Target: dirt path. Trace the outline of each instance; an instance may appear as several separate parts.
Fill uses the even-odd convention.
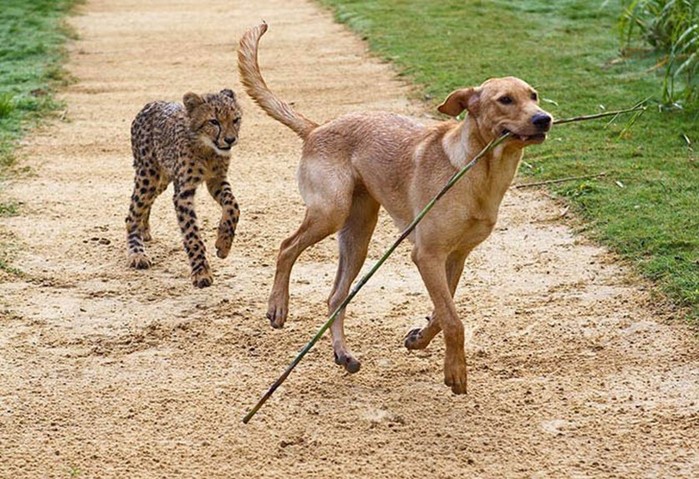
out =
[[[235,150],[232,183],[244,213],[230,259],[211,258],[216,284],[205,290],[193,290],[168,193],[156,203],[153,214],[152,270],[138,273],[125,267],[123,222],[131,186],[129,122],[144,103],[155,98],[178,100],[185,91],[210,91],[229,86],[239,91],[233,46],[244,29],[264,17],[272,26],[262,46],[262,67],[272,87],[311,118],[321,121],[355,109],[384,109],[420,114],[388,66],[367,57],[365,46],[314,5],[304,0],[207,1],[205,9],[198,0],[91,0],[72,21],[82,38],[71,46],[70,70],[79,81],[65,91],[68,115],[30,138],[21,155],[37,175],[14,182],[5,193],[23,203],[23,216],[2,219],[1,233],[20,246],[16,265],[26,276],[4,279],[0,287],[0,478],[302,477],[575,478],[699,477],[699,357],[696,338],[678,323],[654,314],[648,291],[599,248],[577,238],[559,220],[559,207],[538,192],[509,192],[497,231],[470,259],[456,303],[466,324],[471,390],[467,397],[454,397],[442,383],[443,347],[439,339],[427,351],[411,354],[402,347],[402,336],[429,312],[429,301],[404,247],[369,284],[351,307],[347,329],[350,343],[363,361],[362,372],[350,377],[333,364],[329,341],[325,338],[247,427],[241,418],[325,319],[324,301],[334,274],[335,240],[327,240],[302,256],[292,280],[291,317],[284,331],[272,331],[263,317],[278,243],[301,221],[302,209],[294,178],[299,142],[292,133],[266,117],[247,100],[241,143]],[[218,213],[213,201],[201,193],[198,203],[210,251]],[[375,259],[396,235],[393,226],[383,218],[370,253]]]

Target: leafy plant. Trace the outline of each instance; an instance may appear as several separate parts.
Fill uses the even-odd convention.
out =
[[[699,100],[699,2],[695,0],[624,0],[622,3],[623,11],[619,20],[619,29],[623,53],[632,53],[635,41],[640,40],[650,45],[659,56],[656,67],[664,70],[663,86],[663,104],[681,107],[683,102],[693,102]]]

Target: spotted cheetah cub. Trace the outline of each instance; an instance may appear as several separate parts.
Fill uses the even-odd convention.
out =
[[[139,269],[149,268],[151,263],[145,252],[144,241],[150,241],[149,215],[153,202],[167,187],[170,182],[174,183],[174,203],[185,249],[191,266],[191,279],[195,287],[208,287],[213,280],[200,235],[194,208],[194,194],[200,183],[205,182],[209,193],[223,208],[215,245],[218,257],[226,258],[229,253],[239,217],[239,208],[226,177],[229,166],[231,147],[237,143],[242,114],[233,91],[225,89],[217,93],[200,96],[194,93],[186,93],[183,98],[184,105],[159,101],[148,103],[138,114],[131,125],[131,140],[134,159],[135,183],[126,223],[129,266]]]

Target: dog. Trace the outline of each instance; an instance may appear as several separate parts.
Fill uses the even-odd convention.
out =
[[[437,109],[453,118],[467,111],[464,121],[449,120],[427,127],[401,115],[381,112],[350,113],[320,125],[303,116],[269,90],[260,72],[257,56],[260,39],[269,27],[264,23],[247,31],[240,40],[238,58],[241,81],[248,95],[270,116],[293,130],[304,141],[298,172],[299,189],[306,206],[305,218],[298,230],[282,242],[278,255],[273,286],[268,302],[267,316],[274,328],[282,328],[288,315],[290,272],[303,250],[338,231],[339,265],[328,302],[329,311],[334,311],[346,297],[365,260],[381,205],[400,229],[404,229],[452,176],[493,140],[509,132],[509,137],[481,159],[479,163],[440,200],[409,236],[413,246],[411,257],[418,269],[434,307],[426,327],[409,331],[404,344],[409,350],[424,349],[441,329],[445,340],[444,381],[456,395],[467,392],[467,373],[463,325],[458,317],[453,298],[468,254],[489,236],[495,226],[501,202],[516,173],[525,147],[543,142],[552,124],[552,116],[540,108],[536,91],[524,81],[514,77],[490,79],[477,86],[453,91]],[[345,343],[344,309],[330,328],[335,361],[352,374],[360,369],[360,364]]]

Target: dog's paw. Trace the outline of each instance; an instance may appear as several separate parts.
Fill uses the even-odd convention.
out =
[[[338,353],[334,352],[335,363],[344,367],[348,373],[355,373],[359,371],[361,367],[361,363],[355,358],[350,354],[346,353],[342,353],[338,355]]]
[[[444,377],[444,381],[447,386],[449,386],[454,394],[466,394],[467,390],[467,370],[465,360],[465,358],[459,358],[452,361],[445,360]]]
[[[211,273],[208,269],[203,269],[195,273],[192,273],[191,278],[192,282],[195,287],[200,288],[209,287],[213,282],[213,277]]]
[[[425,349],[429,343],[423,340],[422,332],[422,328],[415,328],[408,332],[404,339],[404,346],[410,350],[414,350]]]
[[[128,261],[130,267],[137,269],[148,269],[151,265],[151,261],[145,253],[133,253],[129,254]]]
[[[232,245],[233,237],[232,235],[219,235],[215,244],[217,257],[224,259],[228,256]]]
[[[270,325],[275,329],[279,329],[283,328],[285,321],[285,315],[278,314],[278,311],[267,311],[266,318],[270,321]]]
[[[266,315],[267,318],[270,322],[271,326],[275,329],[281,329],[284,325],[288,312],[288,299],[285,301],[276,301],[274,298],[270,298],[268,308]]]

